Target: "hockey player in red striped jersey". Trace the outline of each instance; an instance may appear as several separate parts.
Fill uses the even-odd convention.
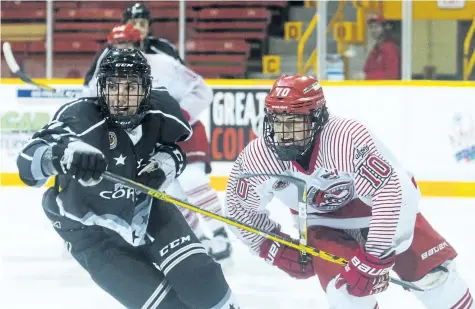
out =
[[[360,122],[329,115],[321,85],[315,78],[308,76],[290,76],[282,75],[275,83],[265,101],[266,114],[264,122],[264,134],[247,145],[235,161],[227,187],[225,204],[228,216],[268,231],[272,231],[287,236],[281,232],[279,223],[270,220],[265,207],[275,196],[295,213],[298,208],[296,186],[273,177],[238,178],[239,175],[251,173],[291,174],[306,181],[308,187],[307,204],[308,245],[344,258],[349,261],[345,268],[316,257],[305,263],[301,263],[300,254],[297,250],[239,229],[233,230],[243,242],[247,244],[263,258],[295,278],[304,279],[317,275],[326,293],[331,309],[368,309],[379,308],[374,294],[385,291],[389,284],[389,270],[395,271],[402,280],[411,282],[424,291],[412,291],[426,308],[439,309],[472,308],[472,297],[466,284],[457,271],[453,260],[457,255],[453,247],[439,234],[431,226],[419,211],[418,205],[420,193],[413,178],[399,163],[385,146]]]

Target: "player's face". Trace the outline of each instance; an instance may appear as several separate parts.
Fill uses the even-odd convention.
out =
[[[139,78],[131,77],[127,78],[123,77],[109,77],[106,82],[106,88],[105,92],[110,112],[112,115],[123,116],[129,116],[135,114],[138,106],[144,97],[144,90]]]
[[[378,40],[380,39],[383,32],[383,27],[381,23],[373,21],[373,22],[368,23],[368,32],[370,37],[376,40]]]
[[[146,37],[148,35],[149,29],[149,22],[147,19],[139,18],[135,18],[137,19],[132,19],[128,20],[127,24],[131,24],[135,27],[134,28],[138,29],[141,33],[142,38]]]
[[[309,117],[300,116],[296,115],[275,115],[273,127],[275,135],[273,140],[283,146],[289,146],[293,145],[304,146],[311,133],[311,125],[309,122]]]

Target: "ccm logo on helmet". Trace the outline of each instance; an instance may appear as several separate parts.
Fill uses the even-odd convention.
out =
[[[132,67],[133,65],[134,64],[126,63],[117,63],[116,62],[115,67]]]

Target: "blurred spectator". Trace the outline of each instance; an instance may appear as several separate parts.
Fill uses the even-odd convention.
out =
[[[395,80],[400,79],[401,60],[400,49],[395,39],[390,35],[389,30],[385,28],[385,21],[380,15],[370,16],[367,21],[368,27],[368,34],[371,39],[374,40],[374,45],[368,56],[364,66],[364,75],[366,80]]]

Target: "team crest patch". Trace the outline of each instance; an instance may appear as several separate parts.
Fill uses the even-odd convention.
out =
[[[273,185],[273,190],[277,191],[285,189],[287,187],[288,187],[289,184],[290,183],[282,180],[277,180]]]
[[[117,137],[115,133],[113,132],[109,132],[109,137],[110,149],[115,149],[117,145]]]
[[[324,190],[322,190],[312,187],[309,191],[307,195],[307,200],[311,200],[311,206],[316,209],[320,213],[326,213],[334,211],[347,205],[351,202],[354,196],[354,185],[352,181],[342,181],[333,184]]]

